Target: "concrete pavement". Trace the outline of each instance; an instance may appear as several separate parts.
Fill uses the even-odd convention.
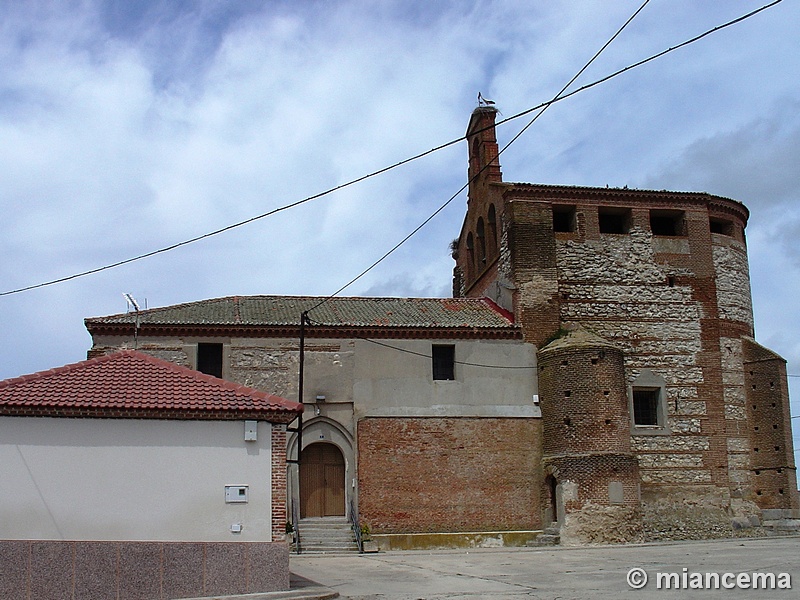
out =
[[[404,551],[365,555],[322,555],[292,556],[290,564],[294,576],[326,587],[351,600],[402,600],[479,599],[518,600],[523,598],[568,600],[626,598],[690,597],[694,595],[704,598],[797,598],[800,587],[800,537],[785,537],[575,548],[508,548],[441,551]],[[736,574],[721,581],[736,584],[735,575],[758,572],[778,574],[789,573],[791,589],[749,589],[693,589],[657,589],[657,572],[677,574],[672,584],[682,585],[685,567],[687,584],[691,584],[692,573]],[[634,567],[643,568],[650,578],[643,589],[632,589],[625,580],[628,573]],[[775,582],[786,584],[786,577]]]

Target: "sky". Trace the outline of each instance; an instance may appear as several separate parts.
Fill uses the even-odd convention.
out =
[[[0,1],[0,293],[86,271],[165,247],[304,199],[463,136],[479,91],[507,117],[551,99],[639,7],[643,0],[457,1],[82,0]],[[709,192],[744,202],[752,212],[747,231],[757,340],[787,358],[789,374],[800,375],[800,242],[800,3],[786,0],[764,12],[552,106],[500,157],[505,181]],[[91,342],[82,319],[127,311],[126,292],[148,307],[233,295],[266,294],[329,295],[359,274],[441,206],[465,184],[468,151],[463,141],[413,162],[277,214],[166,253],[69,281],[0,297],[0,380],[85,359]],[[572,87],[584,85],[765,5],[768,0],[652,0]],[[345,291],[346,295],[447,296],[451,291],[450,241],[458,235],[467,203],[463,192],[413,238]],[[528,121],[519,118],[497,128],[501,146],[511,140]],[[793,415],[800,415],[800,377],[790,377]],[[800,419],[794,419],[795,438],[800,441]]]

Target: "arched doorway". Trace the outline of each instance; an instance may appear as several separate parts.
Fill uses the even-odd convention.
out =
[[[559,517],[558,512],[558,483],[555,477],[550,473],[545,479],[548,497],[548,505],[547,518],[551,523],[558,522]]]
[[[345,462],[342,453],[336,445],[328,443],[315,443],[305,447],[302,452],[299,470],[300,504],[300,518],[312,517],[345,516]]]

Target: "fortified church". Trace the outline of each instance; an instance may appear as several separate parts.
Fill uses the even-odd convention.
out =
[[[507,183],[501,177],[493,107],[481,106],[472,113],[467,132],[470,182],[467,214],[454,248],[453,298],[332,298],[272,296],[228,297],[85,320],[93,341],[90,358],[130,348],[282,397],[297,398],[302,361],[304,415],[288,427],[288,517],[309,549],[315,542],[309,532],[323,523],[356,516],[381,548],[429,547],[465,544],[529,544],[551,539],[572,544],[761,535],[778,519],[800,518],[785,361],[755,341],[745,238],[748,209],[735,200],[699,193]]]

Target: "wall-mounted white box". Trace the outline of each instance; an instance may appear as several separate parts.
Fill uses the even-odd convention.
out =
[[[248,503],[248,491],[249,486],[245,485],[225,485],[225,503]]]
[[[257,441],[257,437],[258,421],[254,420],[245,420],[244,441]]]

